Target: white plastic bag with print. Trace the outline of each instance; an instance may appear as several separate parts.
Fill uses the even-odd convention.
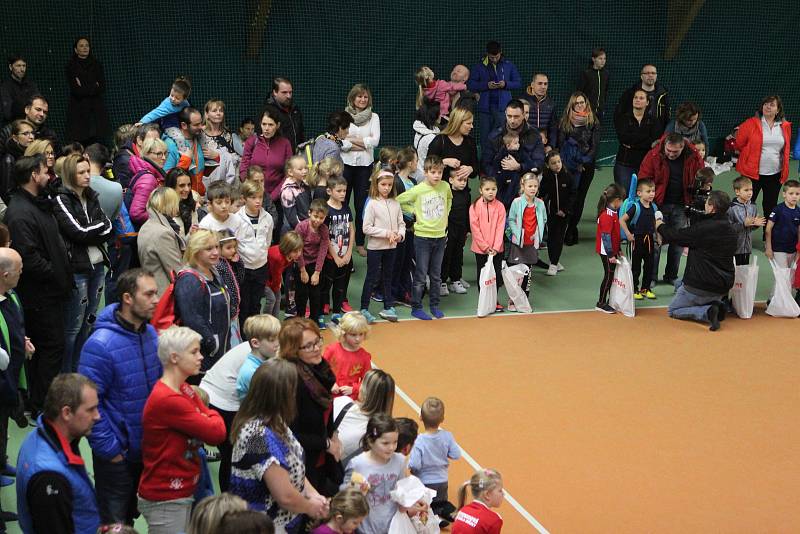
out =
[[[388,534],[440,534],[439,524],[441,520],[430,509],[430,505],[437,492],[425,487],[419,479],[413,475],[408,477],[398,480],[395,489],[390,492],[393,501],[406,508],[410,508],[419,503],[429,506],[427,511],[411,517],[406,513],[398,510],[391,521]]]
[[[609,305],[627,317],[635,317],[635,304],[633,296],[633,278],[631,265],[627,257],[623,256],[618,259],[617,265],[615,269],[609,296]]]
[[[792,295],[792,283],[794,276],[794,267],[783,267],[778,265],[774,260],[770,260],[770,264],[772,268],[775,279],[775,284],[774,293],[767,308],[766,313],[774,317],[788,317],[795,318],[800,315],[800,307],[794,299]]]
[[[497,301],[497,284],[496,275],[493,263],[493,256],[490,255],[480,273],[479,282],[479,296],[477,312],[477,317],[484,317],[495,312]]]
[[[528,298],[521,286],[523,278],[530,273],[530,269],[527,265],[519,264],[509,267],[504,260],[502,263],[502,278],[508,295],[515,307],[517,312],[524,313],[532,313],[532,308]]]
[[[753,314],[754,304],[758,280],[759,268],[757,264],[757,257],[753,256],[752,264],[746,265],[737,265],[735,268],[735,276],[734,285],[730,291],[729,296],[732,305],[739,318],[746,319],[751,318]]]

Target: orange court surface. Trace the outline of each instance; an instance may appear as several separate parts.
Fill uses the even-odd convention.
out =
[[[641,309],[635,319],[592,312],[569,312],[405,322],[375,325],[364,347],[372,353],[374,364],[392,374],[400,391],[395,402],[395,415],[419,418],[413,407],[429,396],[439,396],[446,404],[445,428],[451,431],[464,451],[480,466],[496,468],[503,474],[505,489],[517,506],[506,501],[499,510],[505,521],[503,532],[600,533],[779,533],[800,532],[800,355],[795,338],[800,322],[766,316],[761,307],[750,321],[729,317],[715,334],[700,324],[669,319],[664,309]],[[450,465],[450,500],[455,503],[458,487],[475,469],[463,458]]]

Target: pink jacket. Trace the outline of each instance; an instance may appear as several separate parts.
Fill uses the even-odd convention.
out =
[[[497,252],[503,251],[503,239],[506,217],[506,211],[504,205],[496,199],[488,203],[481,198],[470,206],[469,211],[470,227],[472,235],[471,251],[480,254],[486,254],[486,250],[490,248]]]
[[[243,182],[246,178],[248,169],[252,164],[261,166],[264,172],[264,187],[266,192],[270,194],[271,199],[276,203],[280,197],[281,188],[284,178],[284,167],[287,161],[292,155],[292,148],[290,142],[285,137],[277,137],[267,140],[260,135],[256,134],[247,139],[244,146],[243,153],[239,168],[240,178]]]
[[[439,102],[440,106],[440,117],[449,115],[451,95],[456,92],[465,90],[467,86],[463,83],[449,82],[442,80],[434,80],[432,84],[424,90],[424,96],[429,99]]]
[[[129,212],[130,217],[133,223],[140,226],[148,220],[147,205],[150,195],[159,185],[163,185],[163,175],[153,164],[137,156],[132,156],[129,163],[132,173],[132,177],[141,171],[145,172],[133,183],[133,195]]]

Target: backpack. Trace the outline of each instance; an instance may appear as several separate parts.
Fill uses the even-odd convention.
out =
[[[120,206],[117,216],[112,221],[112,227],[113,233],[116,239],[116,246],[135,243],[138,236],[138,233],[130,218],[128,210],[124,202]]]
[[[633,174],[631,179],[630,190],[628,193],[628,197],[622,202],[618,214],[620,219],[633,207],[635,211],[633,216],[628,223],[628,226],[632,233],[634,228],[638,222],[641,212],[642,207],[639,199],[636,195],[636,191],[638,180],[637,174]],[[623,228],[620,228],[621,240],[624,241],[628,241]],[[655,211],[658,211],[658,207],[654,201],[651,205]]]
[[[151,174],[149,170],[143,169],[138,171],[133,175],[128,183],[128,187],[123,190],[123,204],[129,214],[134,194],[134,186],[140,177],[145,174]]]
[[[305,156],[309,170],[312,170],[314,165],[313,156],[313,149],[316,142],[319,138],[324,137],[324,134],[323,134],[316,137],[298,145],[296,151],[297,155]]]
[[[166,329],[174,325],[180,325],[180,319],[176,317],[175,297],[174,293],[176,281],[185,273],[195,277],[202,285],[207,290],[206,280],[192,269],[184,269],[177,272],[173,271],[171,274],[171,282],[159,300],[153,316],[151,322],[158,332]]]

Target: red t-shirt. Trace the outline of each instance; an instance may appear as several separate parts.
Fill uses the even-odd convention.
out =
[[[371,354],[362,348],[354,352],[345,349],[339,341],[327,347],[323,357],[328,362],[336,377],[336,383],[340,386],[353,386],[353,391],[350,396],[353,400],[357,400],[362,380],[367,371],[371,369]]]
[[[618,215],[616,211],[610,208],[606,208],[601,214],[598,220],[598,224],[596,234],[596,253],[609,256],[615,256],[619,254],[620,250],[620,227]],[[602,242],[602,233],[609,233],[611,237],[612,247],[612,251],[605,251]]]
[[[279,294],[282,282],[282,273],[290,263],[288,260],[281,252],[278,245],[273,245],[268,250],[268,259],[267,263],[268,267],[268,276],[266,285],[276,294]]]
[[[523,229],[523,246],[533,245],[537,229],[538,224],[535,205],[533,206],[528,206],[524,209],[522,225]]]
[[[456,517],[451,530],[452,534],[500,534],[503,523],[501,516],[479,501],[473,501],[460,509]]]
[[[226,439],[226,429],[224,421],[217,412],[206,407],[191,387],[184,382],[179,393],[172,390],[159,379],[155,385],[145,405],[142,418],[143,430],[142,446],[143,470],[139,485],[139,495],[148,501],[164,501],[189,497],[194,494],[200,475],[200,460],[197,449],[205,443],[217,445]]]

